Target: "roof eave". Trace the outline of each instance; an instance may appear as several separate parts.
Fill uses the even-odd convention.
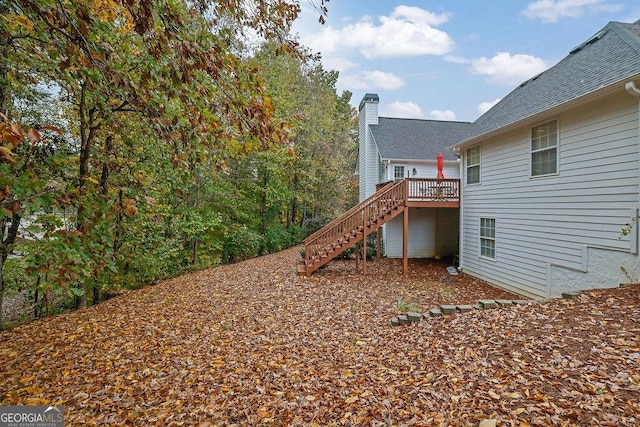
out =
[[[554,116],[567,109],[579,106],[618,91],[625,91],[624,87],[626,82],[633,81],[640,79],[640,72],[638,74],[631,76],[602,87],[578,97],[521,119],[501,127],[485,133],[446,147],[447,150],[458,152],[469,146],[477,144],[487,139],[525,125],[532,125],[538,122],[546,116]]]
[[[382,163],[383,162],[387,162],[410,163],[437,163],[437,159],[412,159],[390,158],[381,158]],[[447,163],[456,163],[459,161],[457,160],[449,159],[445,159],[444,162]]]

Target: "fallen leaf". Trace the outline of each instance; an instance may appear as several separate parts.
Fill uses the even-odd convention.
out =
[[[491,390],[490,389],[487,393],[492,399],[496,400],[500,400],[501,396],[493,391]]]

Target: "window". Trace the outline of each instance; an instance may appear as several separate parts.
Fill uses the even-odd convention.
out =
[[[531,176],[537,176],[547,175],[557,173],[558,124],[557,119],[531,128]]]
[[[480,218],[480,255],[491,259],[495,259],[495,218]]]
[[[387,175],[386,177],[387,169],[386,165],[384,162],[380,161],[378,163],[378,182],[381,183],[387,181]]]
[[[468,149],[466,159],[466,183],[471,184],[480,183],[480,146],[476,146]]]
[[[404,166],[394,166],[394,180],[397,181],[404,179],[404,174],[405,176],[404,170],[405,170]]]

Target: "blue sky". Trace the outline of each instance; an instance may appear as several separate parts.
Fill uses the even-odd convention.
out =
[[[318,12],[314,10],[312,0],[301,0],[303,14],[293,27],[302,44],[321,54],[324,69],[339,71],[338,91],[348,90],[353,93],[352,104],[356,106],[365,93],[377,93],[380,97],[379,111],[381,116],[447,120],[472,121],[523,81],[552,66],[568,54],[571,49],[596,33],[610,21],[634,22],[640,19],[640,3],[636,0],[543,0],[521,1],[515,0],[487,1],[463,0],[419,1],[372,0],[331,0],[326,25],[317,23]]]

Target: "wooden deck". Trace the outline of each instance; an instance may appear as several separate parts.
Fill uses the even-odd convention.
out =
[[[452,208],[460,208],[460,181],[456,179],[407,178],[401,181],[384,183],[378,186],[376,193],[349,210],[306,239],[304,261],[297,267],[299,273],[309,275],[349,248],[362,242],[366,245],[367,236],[398,215],[403,215],[403,273],[407,273],[407,253],[409,209],[413,207]],[[378,257],[380,253],[380,233],[377,237]],[[363,273],[366,273],[366,256],[363,260]]]
[[[460,179],[455,179],[407,178],[407,194],[406,207],[460,208]],[[390,181],[382,184],[378,184],[377,189],[383,188],[394,181]]]

